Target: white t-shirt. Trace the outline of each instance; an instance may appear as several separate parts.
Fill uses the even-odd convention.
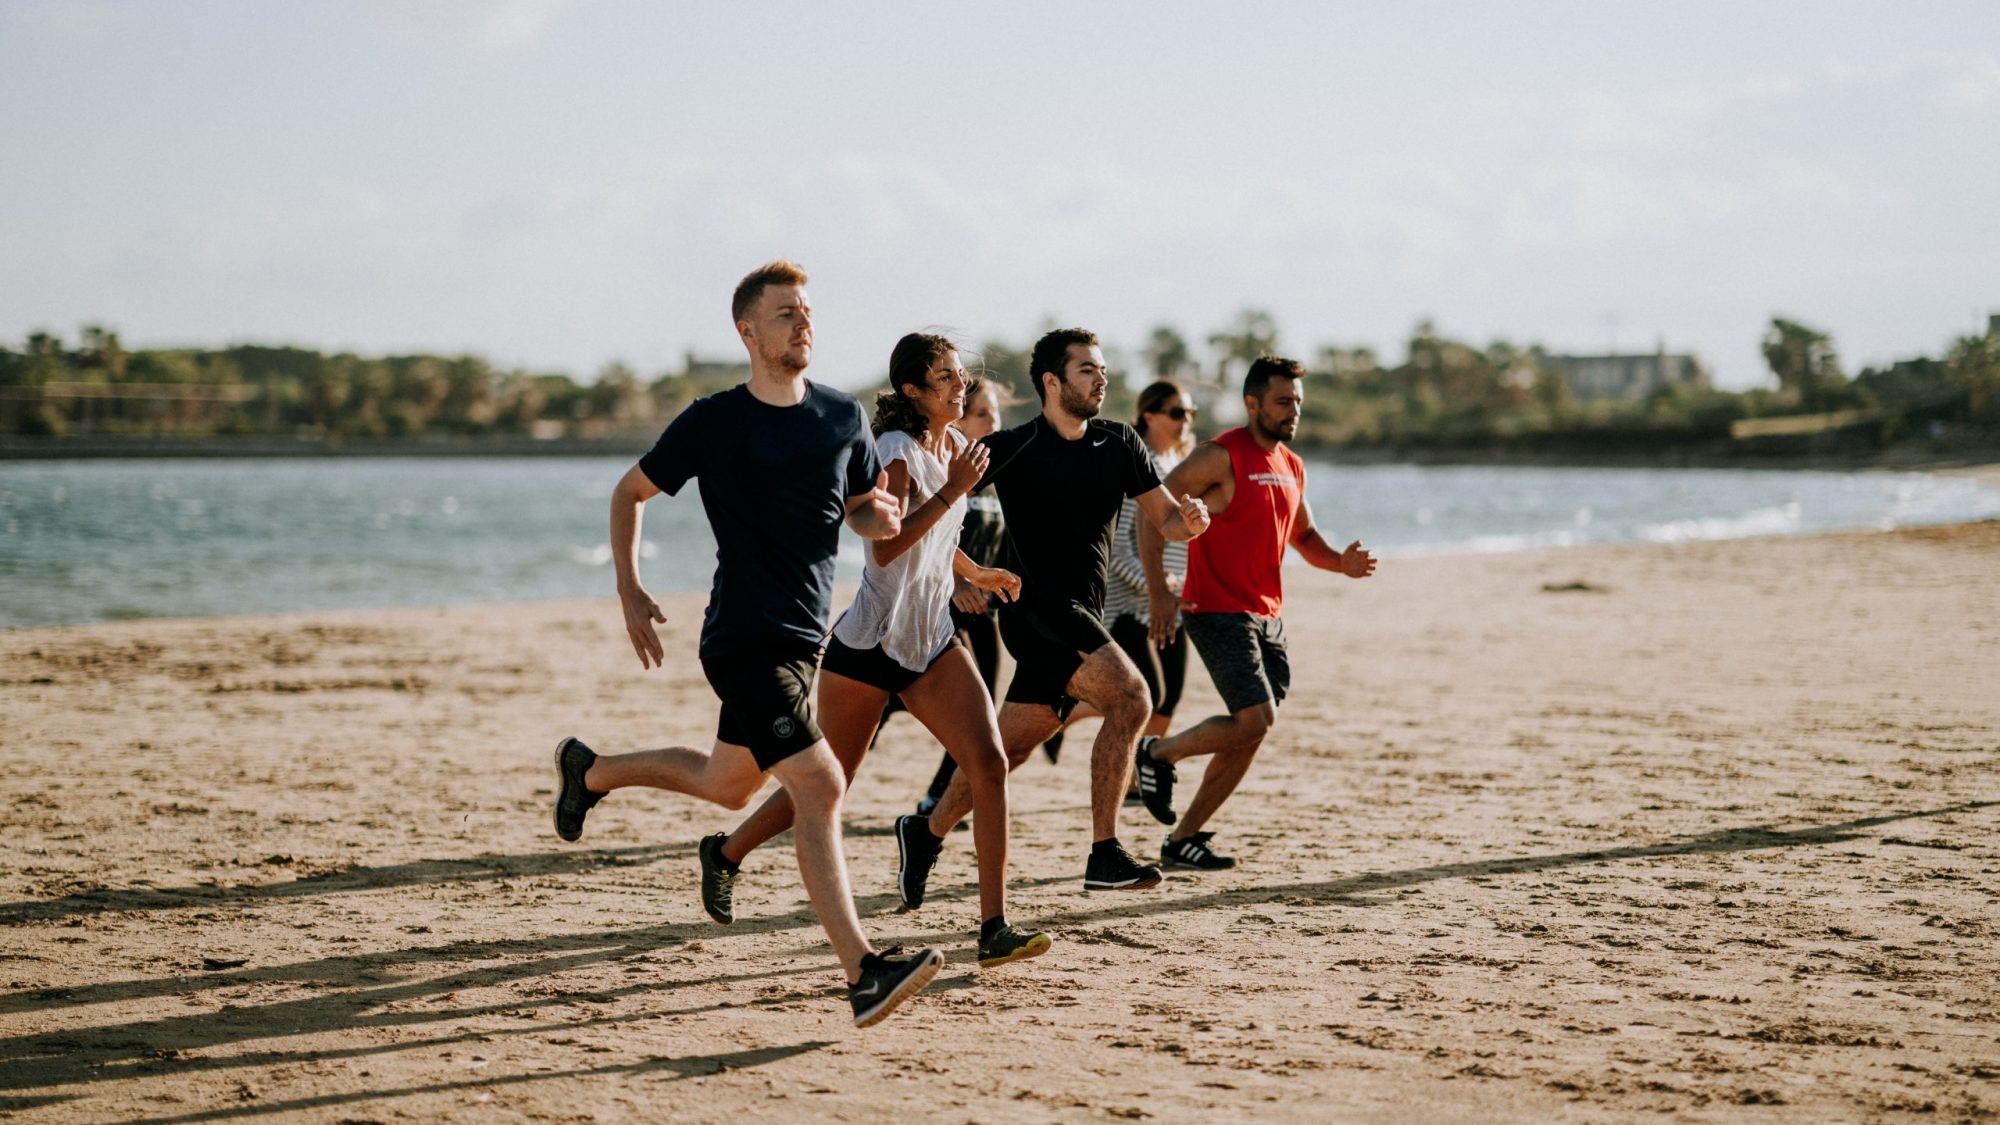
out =
[[[872,544],[865,545],[863,581],[853,603],[834,625],[832,635],[849,648],[864,650],[880,644],[885,654],[910,671],[924,671],[949,643],[954,632],[949,610],[953,585],[952,562],[967,509],[963,500],[953,504],[916,544],[885,566],[875,562]],[[915,438],[895,430],[876,439],[882,465],[903,461],[914,486],[908,511],[913,511],[942,488],[948,476],[943,460],[925,451]],[[967,440],[954,429],[945,432],[956,453],[963,451]]]

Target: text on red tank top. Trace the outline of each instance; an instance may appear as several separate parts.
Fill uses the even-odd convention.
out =
[[[1281,565],[1297,516],[1304,478],[1303,461],[1282,443],[1267,452],[1244,427],[1220,434],[1213,442],[1229,452],[1234,488],[1228,506],[1214,517],[1210,529],[1189,544],[1189,571],[1182,595],[1194,612],[1248,613],[1265,617],[1278,616],[1282,602]]]

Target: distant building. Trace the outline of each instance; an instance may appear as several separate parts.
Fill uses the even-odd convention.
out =
[[[1677,387],[1705,390],[1711,386],[1711,372],[1696,355],[1669,353],[1662,349],[1648,354],[1553,355],[1546,356],[1546,362],[1563,380],[1574,397],[1581,399],[1640,401],[1663,389]]]
[[[748,381],[751,371],[747,358],[710,359],[696,356],[692,351],[685,353],[683,375],[692,379],[707,381],[732,383]]]

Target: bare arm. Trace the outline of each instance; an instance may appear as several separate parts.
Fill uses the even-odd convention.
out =
[[[1149,634],[1156,647],[1170,644],[1177,629],[1181,603],[1167,582],[1164,561],[1165,542],[1169,537],[1157,516],[1157,505],[1138,524],[1139,554],[1148,589]],[[1202,519],[1204,530],[1207,522],[1206,497],[1229,477],[1230,463],[1227,450],[1205,443],[1169,472],[1165,484],[1153,494],[1140,498],[1143,510],[1149,497],[1157,496],[1159,503],[1172,504],[1171,495],[1181,495],[1202,504]]]
[[[954,504],[976,486],[991,457],[985,446],[974,444],[954,454],[951,445],[946,447],[947,480],[938,493],[923,500],[914,511],[904,511],[901,522],[901,530],[893,536],[878,540],[872,545],[876,564],[885,566],[914,546],[929,532]],[[887,489],[899,498],[905,510],[914,490],[906,462],[899,459],[886,466]]]
[[[952,561],[953,574],[972,588],[987,594],[999,596],[1003,601],[1013,601],[1018,599],[1021,583],[1020,578],[1012,572],[1004,569],[983,567],[974,562],[964,551],[955,549]],[[982,612],[985,607],[983,603],[969,612]]]
[[[657,667],[663,662],[664,649],[653,624],[666,621],[665,615],[643,587],[638,576],[638,555],[644,503],[661,491],[635,464],[614,487],[610,507],[610,548],[616,576],[616,587],[621,603],[629,638],[644,667]]]
[[[1309,564],[1317,568],[1342,573],[1352,578],[1364,578],[1374,574],[1377,565],[1374,556],[1363,548],[1359,540],[1353,542],[1344,550],[1336,550],[1326,541],[1313,521],[1309,504],[1302,498],[1291,536],[1291,544]]]
[[[887,488],[888,472],[879,473],[873,490],[847,498],[845,523],[864,539],[877,540],[893,537],[900,529],[900,499]]]

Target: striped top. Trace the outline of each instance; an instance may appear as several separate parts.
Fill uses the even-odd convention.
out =
[[[1126,499],[1121,507],[1112,543],[1103,620],[1107,623],[1115,622],[1120,616],[1132,616],[1142,623],[1148,621],[1148,588],[1138,549],[1138,521],[1143,518],[1135,499]],[[1187,569],[1187,543],[1168,540],[1165,545],[1164,566],[1173,589],[1178,593]],[[1162,479],[1182,460],[1179,456],[1154,454]]]

